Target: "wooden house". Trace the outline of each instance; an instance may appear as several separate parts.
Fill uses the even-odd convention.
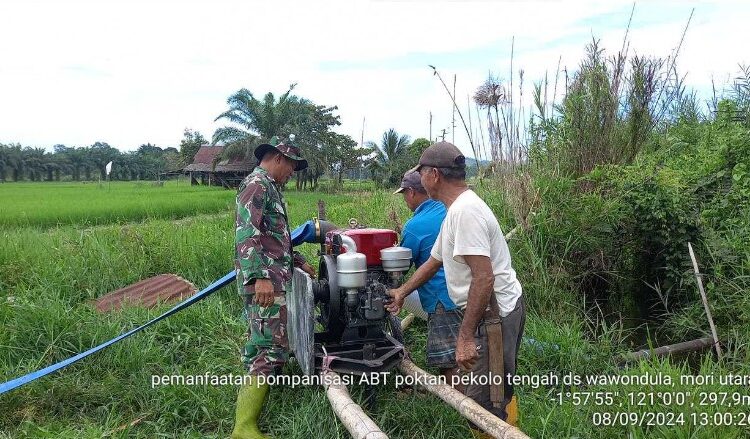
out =
[[[183,169],[183,173],[188,174],[192,185],[202,184],[207,185],[219,185],[228,188],[236,188],[243,179],[254,169],[256,162],[254,159],[236,159],[228,160],[219,158],[224,147],[218,146],[203,145],[196,154],[192,163]]]

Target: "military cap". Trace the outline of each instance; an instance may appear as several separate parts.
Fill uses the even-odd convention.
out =
[[[296,162],[295,171],[299,171],[308,167],[308,162],[301,155],[301,151],[299,147],[293,144],[294,140],[294,134],[290,135],[288,140],[281,140],[276,136],[272,137],[269,143],[262,144],[255,148],[254,154],[260,163],[266,153],[271,150],[276,150],[288,158]]]

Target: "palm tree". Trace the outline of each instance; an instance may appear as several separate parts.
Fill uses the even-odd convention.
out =
[[[406,135],[401,135],[394,129],[392,128],[383,133],[380,146],[372,142],[367,142],[367,146],[374,149],[376,155],[370,165],[371,171],[381,184],[390,185],[400,182],[401,176],[398,170],[398,159],[406,154],[411,141],[410,136]]]
[[[109,161],[118,161],[121,154],[116,148],[111,147],[108,143],[97,141],[88,148],[88,161],[99,171],[101,180],[106,180],[106,166]]]
[[[24,179],[24,156],[22,148],[20,144],[12,144],[7,146],[7,166],[11,169],[14,181],[20,181]]]
[[[9,162],[9,156],[8,151],[5,145],[0,144],[0,183],[5,183],[5,176],[6,168]]]
[[[308,160],[308,168],[297,174],[297,188],[302,189],[308,182],[313,189],[328,166],[328,157],[321,153],[323,147],[331,143],[333,138],[330,128],[340,124],[340,117],[334,114],[336,106],[317,105],[309,100],[291,94],[296,84],[292,84],[286,92],[277,98],[271,93],[267,93],[262,100],[257,100],[249,90],[243,88],[228,98],[229,109],[215,119],[226,119],[234,125],[216,129],[212,139],[214,144],[221,142],[225,143],[224,151],[215,159],[214,166],[221,159],[245,158],[252,157],[252,152],[256,146],[276,136],[283,138],[291,134],[296,134],[295,144],[301,148],[303,156]]]
[[[61,175],[66,175],[70,172],[71,168],[71,164],[69,158],[66,154],[61,154],[56,152],[51,156],[50,167],[48,170],[48,180],[52,180],[51,173],[52,171],[54,174],[54,178],[56,181],[60,181]]]
[[[75,182],[81,180],[81,169],[88,173],[89,166],[88,149],[84,147],[79,147],[75,148],[71,147],[65,150],[65,152],[69,159],[72,178]]]
[[[43,175],[47,172],[48,164],[48,158],[44,148],[33,148],[27,147],[23,149],[23,157],[24,167],[28,174],[31,181],[41,181]]]
[[[213,144],[221,142],[225,144],[222,158],[243,158],[250,157],[254,148],[263,141],[267,141],[273,137],[282,135],[281,129],[290,124],[293,113],[293,107],[300,102],[300,99],[290,94],[296,84],[292,84],[289,89],[277,99],[272,92],[267,93],[261,102],[250,91],[244,88],[230,96],[227,101],[230,108],[218,116],[215,120],[225,119],[235,125],[218,128],[213,135]]]

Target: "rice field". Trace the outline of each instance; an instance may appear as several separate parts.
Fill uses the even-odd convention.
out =
[[[227,211],[233,201],[233,193],[218,187],[191,186],[185,181],[169,181],[158,184],[154,182],[116,182],[107,183],[81,182],[59,183],[28,183],[0,184],[0,201],[2,205],[0,212],[0,226],[14,227],[25,226],[47,227],[66,224],[93,225],[135,221],[151,218],[178,218],[199,214]]]
[[[161,185],[122,183],[107,186],[68,184],[0,184],[2,234],[0,255],[0,383],[59,361],[107,340],[163,312],[169,305],[151,310],[131,307],[105,315],[96,314],[89,302],[114,289],[159,273],[176,273],[203,287],[232,269],[234,191],[171,184]],[[242,374],[239,353],[245,329],[234,285],[130,338],[57,373],[0,396],[0,438],[196,437],[227,438],[232,428],[237,387],[170,385],[152,387],[152,375]],[[687,367],[659,361],[642,361],[628,370],[620,370],[612,360],[622,349],[618,329],[599,330],[595,338],[580,315],[560,313],[561,309],[574,309],[575,301],[543,278],[532,275],[535,266],[526,237],[510,242],[530,305],[525,334],[539,343],[523,345],[519,358],[519,374],[668,374],[678,377]],[[595,426],[593,420],[604,408],[557,399],[556,393],[573,390],[626,393],[645,389],[637,385],[619,385],[518,387],[521,410],[521,428],[532,437],[553,438],[665,437],[682,438],[746,437],[747,426]],[[435,397],[415,389],[398,390],[388,384],[379,390],[379,409],[370,416],[391,438],[444,438],[471,437],[465,420]],[[348,433],[332,412],[321,387],[286,388],[274,386],[260,425],[275,438],[347,438]],[[329,220],[343,225],[351,218],[375,227],[394,227],[387,215],[393,210],[403,223],[410,215],[401,198],[384,191],[370,190],[356,193],[330,194],[287,191],[291,224],[299,224],[317,214],[317,200],[326,200]],[[425,323],[418,320],[406,333],[406,343],[416,363],[424,367]],[[690,413],[691,409],[660,403],[648,407],[626,404],[621,411]],[[685,386],[672,390],[745,392],[740,386]],[[699,361],[701,374],[722,374],[721,365]],[[708,412],[740,412],[748,407],[708,407]],[[301,251],[314,259],[316,247],[307,245]],[[351,388],[354,399],[362,401],[362,387]],[[297,365],[290,364],[287,371],[294,374]]]

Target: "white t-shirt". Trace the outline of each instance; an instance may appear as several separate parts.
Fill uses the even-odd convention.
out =
[[[515,307],[517,300],[522,295],[522,288],[511,265],[511,259],[507,243],[496,218],[486,203],[471,190],[466,190],[452,203],[442,224],[440,232],[432,249],[431,256],[443,263],[450,298],[461,309],[465,309],[472,277],[470,268],[464,260],[463,255],[479,255],[489,257],[494,275],[494,288],[501,316],[506,317]]]

